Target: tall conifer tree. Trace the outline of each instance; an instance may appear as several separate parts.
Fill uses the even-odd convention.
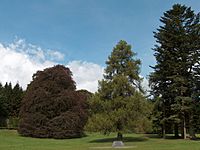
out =
[[[148,120],[146,115],[148,110],[149,110],[149,106],[146,101],[144,97],[139,90],[141,79],[139,75],[140,69],[140,64],[141,64],[140,60],[133,58],[136,54],[131,50],[131,46],[127,44],[127,42],[121,40],[113,49],[111,54],[106,62],[107,66],[105,69],[104,79],[99,82],[99,88],[97,93],[93,97],[90,101],[90,106],[92,110],[93,114],[89,121],[89,126],[97,131],[102,131],[105,133],[114,132],[118,132],[118,140],[122,140],[122,132],[127,130],[131,130],[138,128],[137,123],[143,121],[147,124]]]
[[[175,4],[170,10],[165,12],[163,17],[159,20],[164,24],[158,30],[157,32],[154,32],[154,36],[156,39],[157,44],[154,49],[157,62],[157,64],[153,67],[154,71],[150,76],[150,80],[151,86],[153,90],[153,94],[159,98],[161,103],[163,104],[161,116],[162,120],[161,120],[163,127],[163,136],[165,136],[165,129],[166,123],[174,123],[175,129],[175,134],[178,135],[178,124],[181,128],[182,132],[182,136],[185,140],[186,136],[186,124],[191,125],[190,121],[191,121],[193,108],[191,103],[195,100],[192,97],[194,90],[193,88],[196,83],[194,79],[194,67],[199,64],[200,48],[200,33],[199,14],[196,15],[190,8],[179,4]]]

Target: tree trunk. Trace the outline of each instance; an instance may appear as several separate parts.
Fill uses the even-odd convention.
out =
[[[166,132],[165,123],[163,123],[162,132],[162,136],[165,140],[166,136]]]
[[[179,138],[179,128],[177,123],[175,123],[174,128],[174,134],[176,138]]]
[[[186,139],[186,123],[185,116],[183,117],[182,130],[182,138],[185,139]]]
[[[194,118],[190,117],[189,128],[189,135],[190,139],[194,139],[195,141],[196,137],[194,129],[193,122],[192,124],[193,120],[192,119]]]
[[[163,126],[162,131],[163,129],[162,134],[162,135],[165,140],[166,136],[166,105],[164,100],[164,106],[163,110],[164,108],[163,116],[164,114],[163,119],[164,119],[163,122]]]
[[[193,127],[191,126],[189,130],[189,134],[190,138],[191,139],[195,140],[196,138],[196,137]]]
[[[118,132],[117,136],[117,140],[120,141],[124,140],[123,139],[123,136],[121,132]]]

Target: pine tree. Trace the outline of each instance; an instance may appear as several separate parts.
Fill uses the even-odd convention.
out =
[[[5,126],[5,121],[8,116],[8,105],[7,100],[4,94],[4,88],[0,82],[0,126]]]
[[[154,36],[156,39],[157,44],[154,49],[157,62],[157,64],[153,67],[154,71],[150,76],[150,81],[154,96],[160,97],[160,101],[163,105],[162,113],[163,131],[164,131],[163,136],[165,136],[165,127],[166,123],[173,123],[176,128],[175,132],[178,136],[178,130],[177,125],[180,124],[182,132],[182,136],[185,140],[186,136],[186,124],[190,124],[192,113],[192,102],[194,99],[192,98],[194,82],[193,77],[193,68],[197,62],[199,64],[199,45],[200,41],[199,28],[200,30],[199,21],[199,14],[196,15],[190,8],[179,4],[174,4],[171,10],[165,12],[163,17],[159,20],[165,25],[159,27],[158,32],[154,32]]]
[[[24,92],[22,88],[22,86],[21,88],[18,82],[13,88],[12,91],[11,98],[9,100],[9,116],[12,117],[18,117],[19,115],[20,108],[22,99],[23,99]]]
[[[192,102],[192,108],[190,122],[190,137],[194,139],[196,138],[195,133],[195,131],[199,132],[200,130],[200,115],[199,117],[200,111],[200,64],[196,63],[193,68],[192,70],[193,78],[193,86],[192,91],[193,89],[192,97],[193,101]],[[200,56],[199,59],[200,61]]]
[[[118,132],[118,140],[122,140],[122,133],[125,131],[141,130],[145,130],[146,127],[142,126],[142,122],[147,124],[148,120],[147,115],[150,108],[147,102],[144,97],[139,90],[141,79],[139,75],[141,61],[137,59],[134,59],[135,53],[131,51],[131,46],[127,44],[127,42],[121,40],[113,49],[111,54],[106,62],[107,66],[105,70],[104,78],[99,84],[98,92],[93,96],[89,102],[93,113],[91,118],[89,120],[87,127],[94,131],[101,131],[105,134],[112,132]],[[143,129],[139,129],[139,125],[141,128]],[[138,125],[139,121],[141,124]]]

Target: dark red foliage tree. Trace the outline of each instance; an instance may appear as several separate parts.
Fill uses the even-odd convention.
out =
[[[72,74],[70,70],[61,65],[56,66],[51,68],[48,68],[43,71],[39,71],[33,75],[33,80],[28,86],[27,91],[22,101],[22,106],[20,112],[20,119],[18,132],[23,136],[27,136],[45,138],[66,138],[81,137],[83,134],[83,128],[86,122],[87,118],[87,113],[85,107],[86,97],[79,93],[75,91],[76,89],[75,83],[72,78]]]

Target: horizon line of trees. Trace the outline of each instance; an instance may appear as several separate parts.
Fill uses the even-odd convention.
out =
[[[24,93],[24,92],[21,86],[17,82],[13,87],[11,82],[6,82],[5,85],[2,85],[0,82],[0,127],[16,128],[18,124],[18,120],[21,103]]]

